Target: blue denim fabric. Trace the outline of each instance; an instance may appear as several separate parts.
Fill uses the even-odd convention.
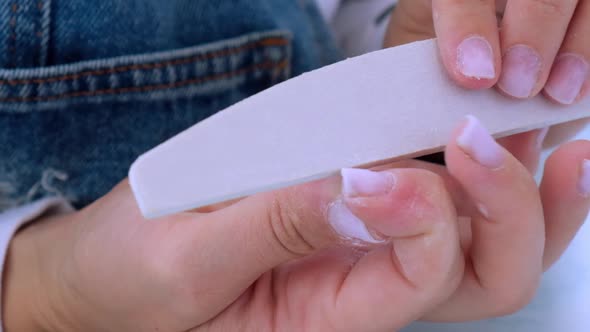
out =
[[[0,0],[0,211],[41,197],[63,195],[80,209],[103,195],[127,175],[128,169],[137,156],[199,121],[236,102],[291,77],[339,60],[340,55],[312,0],[107,0],[95,1],[73,0]]]

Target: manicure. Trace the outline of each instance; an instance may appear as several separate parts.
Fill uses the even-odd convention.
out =
[[[583,87],[589,76],[590,72],[590,67],[587,61],[582,57],[575,54],[562,54],[556,61],[549,79],[545,88],[545,92],[554,100],[562,104],[569,105],[574,103],[581,92]]]
[[[480,36],[471,36],[461,42],[457,49],[457,66],[462,74],[467,77],[479,79],[493,79],[496,75],[495,70],[493,49],[488,41],[484,38]]]
[[[504,57],[503,71],[498,85],[503,92],[516,98],[527,98],[531,96],[537,84],[541,68],[542,63],[540,55],[534,50],[528,46],[524,45],[516,45],[508,50]]]
[[[468,121],[462,132],[457,139],[457,143],[460,148],[475,161],[484,166],[491,169],[495,169],[499,168],[503,165],[505,156],[504,152],[500,146],[482,125],[476,117],[468,116]]]
[[[328,220],[334,230],[342,237],[348,240],[364,242],[365,243],[379,243],[383,241],[378,240],[371,234],[363,221],[353,214],[342,199],[330,204],[328,211]]]
[[[376,172],[360,169],[344,169],[341,171],[342,179],[342,193],[345,198],[367,198],[383,196],[392,191],[395,185],[395,179],[392,173],[386,172]],[[355,241],[359,241],[367,243],[378,243],[382,242],[373,236],[363,221],[355,215],[351,211],[343,200],[339,199],[330,205],[327,213],[328,221],[336,232],[344,238]]]
[[[342,179],[342,192],[347,198],[381,196],[390,192],[393,188],[395,184],[395,179],[392,173],[388,172],[377,172],[360,169],[344,169],[341,171]]]
[[[581,166],[580,178],[578,182],[578,190],[581,195],[585,197],[590,197],[590,160],[584,159]]]

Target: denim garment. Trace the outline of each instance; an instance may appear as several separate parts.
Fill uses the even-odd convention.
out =
[[[181,131],[238,101],[289,78],[338,60],[340,56],[313,0],[99,0],[0,0],[0,145],[0,211],[47,196],[64,196],[77,208],[83,207],[106,193],[127,175],[129,166],[139,155]]]

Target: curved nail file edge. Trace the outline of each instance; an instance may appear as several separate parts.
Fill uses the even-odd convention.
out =
[[[438,59],[435,40],[427,40],[371,53],[334,64],[289,80],[242,101],[204,120],[144,154],[135,161],[129,172],[130,184],[142,214],[148,218],[155,218],[261,192],[298,184],[336,174],[341,168],[367,166],[389,160],[412,157],[442,150],[454,129],[465,116],[470,114],[479,118],[496,138],[579,119],[590,116],[590,103],[586,101],[573,106],[564,107],[553,104],[540,97],[525,101],[514,101],[492,90],[465,91],[450,81]]]

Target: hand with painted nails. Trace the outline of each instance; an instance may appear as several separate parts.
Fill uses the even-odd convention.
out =
[[[438,42],[442,61],[452,79],[460,86],[469,89],[495,88],[510,98],[527,99],[542,93],[552,101],[566,106],[584,98],[590,90],[590,45],[585,38],[590,29],[590,0],[551,0],[547,1],[525,0],[495,0],[473,1],[437,0],[400,0],[392,16],[384,44],[388,47],[436,37]],[[581,120],[502,139],[500,143],[526,165],[536,164],[540,146],[555,147],[571,138],[588,124],[588,120]]]
[[[447,299],[460,281],[463,271],[463,261],[454,207],[441,179],[431,172],[417,169],[395,169],[379,173],[361,170],[343,170],[342,175],[303,185],[156,220],[143,220],[127,182],[122,183],[106,196],[82,211],[37,222],[18,234],[12,242],[4,284],[5,297],[3,306],[6,331],[164,331],[391,331],[407,325]]]
[[[471,117],[457,131],[445,152],[447,167],[415,161],[398,162],[397,167],[411,167],[428,169],[442,177],[452,198],[458,218],[465,266],[465,273],[459,286],[447,301],[422,318],[431,321],[467,321],[502,316],[516,312],[525,306],[534,296],[542,274],[554,264],[564,252],[587,217],[590,207],[590,141],[577,141],[564,144],[551,155],[545,166],[542,181],[539,187],[530,174],[530,169],[536,167],[537,160],[528,159],[528,166],[521,162],[505,148],[493,139],[478,120]]]
[[[386,44],[392,46],[415,40],[428,38],[436,36],[439,42],[441,57],[450,75],[457,83],[466,88],[489,88],[495,85],[506,95],[520,99],[530,98],[542,92],[553,101],[562,104],[571,104],[586,96],[590,88],[588,81],[590,73],[590,45],[585,37],[590,31],[590,2],[585,0],[496,0],[474,1],[439,0],[401,0],[394,14]]]
[[[472,117],[458,128],[446,150],[448,168],[414,161],[406,161],[369,170],[345,169],[339,176],[155,220],[143,220],[126,181],[86,209],[66,216],[49,217],[24,229],[12,240],[4,282],[3,308],[6,331],[223,331],[239,329],[249,331],[395,331],[416,320],[459,321],[497,316],[517,310],[531,298],[542,274],[562,253],[584,219],[590,204],[590,142],[575,142],[562,146],[548,162],[540,191],[525,166],[497,144],[478,121]]]

